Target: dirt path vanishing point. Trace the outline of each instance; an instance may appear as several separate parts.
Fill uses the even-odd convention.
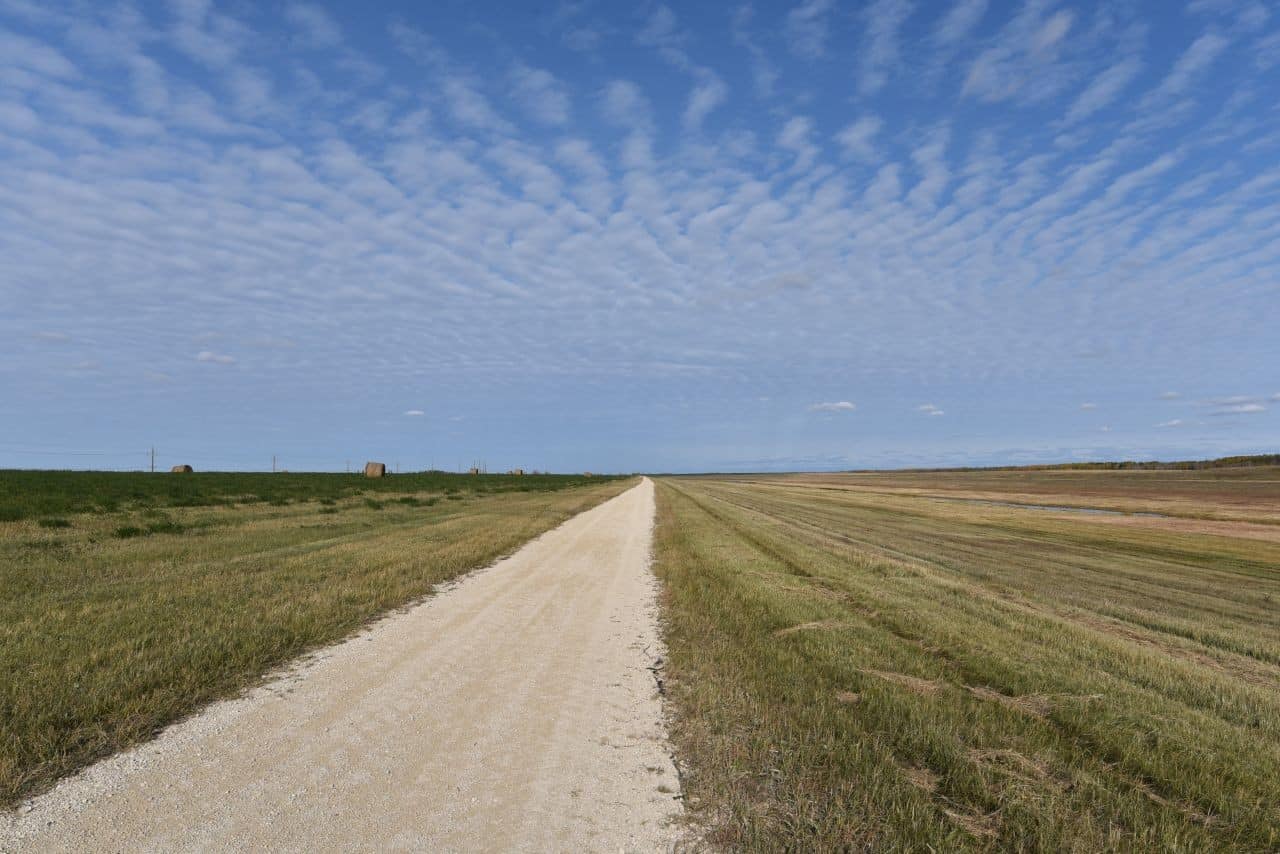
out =
[[[646,479],[637,487],[564,523],[488,569],[470,575],[412,609],[377,622],[369,630],[324,651],[244,698],[217,703],[147,744],[99,763],[10,813],[0,814],[0,850],[212,850],[651,851],[668,849],[678,834],[678,780],[667,748],[652,666],[660,651],[656,622],[656,581],[648,569],[654,507],[653,484]]]

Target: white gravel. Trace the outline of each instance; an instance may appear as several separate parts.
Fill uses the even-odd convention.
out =
[[[671,849],[680,832],[677,776],[667,745],[652,667],[662,654],[656,626],[656,581],[649,570],[654,485],[646,479],[638,487],[566,522],[496,565],[466,577],[419,605],[378,622],[367,631],[315,655],[240,699],[217,703],[138,748],[105,760],[9,813],[0,814],[0,851],[228,851],[233,850],[650,851]]]

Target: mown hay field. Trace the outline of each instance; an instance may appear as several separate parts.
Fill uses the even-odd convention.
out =
[[[1271,850],[1280,849],[1280,535],[1272,519],[1280,499],[1280,471],[1272,467],[1243,475],[1194,472],[953,473],[662,479],[654,550],[666,597],[667,678],[687,802],[711,842],[728,848],[758,850]],[[1128,514],[1088,513],[1065,506],[1124,508]]]
[[[0,801],[7,805],[102,756],[139,742],[212,699],[229,696],[309,649],[337,641],[378,615],[429,594],[436,584],[492,561],[581,511],[621,492],[635,480],[441,475],[395,476],[373,482],[356,475],[121,474],[0,472],[0,497],[23,510],[18,520],[0,521]]]

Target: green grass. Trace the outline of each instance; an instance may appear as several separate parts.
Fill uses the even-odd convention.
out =
[[[371,619],[428,594],[437,583],[492,561],[561,521],[627,488],[622,479],[486,479],[390,478],[384,482],[304,475],[291,486],[317,484],[318,493],[272,493],[261,475],[210,475],[208,484],[176,496],[163,488],[145,492],[170,476],[83,477],[84,496],[72,495],[67,474],[50,480],[18,478],[36,492],[20,497],[25,506],[57,503],[72,519],[69,529],[38,524],[34,518],[0,523],[0,805],[8,805],[104,755],[137,743],[210,700],[234,694],[273,668],[315,647],[339,640]],[[104,496],[119,504],[117,511],[73,513],[64,506],[95,507]],[[226,506],[217,497],[252,493],[268,499]],[[440,502],[426,488],[453,488],[458,501]],[[2,473],[0,479],[13,495],[13,473]],[[173,475],[197,484],[200,475]]]
[[[660,481],[655,568],[664,582],[668,683],[675,712],[673,731],[689,804],[713,844],[736,850],[796,850],[1275,851],[1280,838],[1280,542],[1101,522],[1093,518],[885,493],[901,483],[883,474],[871,493],[838,478],[805,481],[685,479]]]
[[[467,475],[436,472],[392,475],[382,479],[366,479],[362,474],[197,472],[189,474],[155,473],[0,470],[0,522],[43,516],[62,516],[86,512],[107,513],[152,507],[194,507],[260,503],[286,507],[289,502],[336,500],[362,494],[379,495],[452,492],[474,494],[514,491],[548,491],[602,480],[575,475]]]

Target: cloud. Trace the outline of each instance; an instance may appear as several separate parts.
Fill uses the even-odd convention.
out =
[[[835,136],[846,157],[865,162],[872,162],[880,159],[874,141],[883,126],[883,121],[875,116],[863,116],[848,125]]]
[[[1182,426],[1185,422],[1181,419],[1173,419],[1168,421],[1162,422],[1155,425],[1158,428],[1174,428]]]
[[[700,128],[706,116],[712,111],[725,102],[728,96],[728,87],[715,73],[705,73],[701,81],[696,84],[689,97],[683,118],[686,131],[695,131]]]
[[[404,415],[410,417],[420,417],[425,416],[425,411],[418,409],[411,409],[404,412]]]
[[[1091,402],[1085,402],[1080,405],[1081,410],[1094,410],[1098,408],[1098,404]]]
[[[942,416],[946,413],[942,409],[931,403],[927,403],[916,407],[917,411],[921,412],[932,417]]]
[[[1215,61],[1231,42],[1228,38],[1216,32],[1208,32],[1197,38],[1179,58],[1159,85],[1144,96],[1137,107],[1138,118],[1136,127],[1143,129],[1158,126],[1168,121],[1166,114],[1171,103],[1176,102]]]
[[[1176,400],[1182,398],[1182,393],[1175,391],[1165,391],[1158,396],[1162,400]]]
[[[196,356],[196,360],[200,362],[224,365],[230,365],[235,363],[236,359],[229,355],[221,354],[206,350],[199,352]]]
[[[511,96],[529,116],[542,124],[556,126],[565,124],[570,118],[570,98],[564,86],[548,71],[517,63],[510,74]]]
[[[1070,81],[1070,68],[1061,63],[1062,44],[1074,21],[1074,14],[1063,9],[1046,16],[1052,6],[1042,2],[1030,2],[1009,21],[995,38],[992,46],[982,51],[972,63],[962,86],[962,94],[990,102],[1009,100],[1032,103],[1042,101],[1059,93]]]
[[[512,126],[496,112],[487,98],[479,91],[475,82],[466,77],[454,75],[445,78],[441,88],[453,118],[460,124],[468,128],[497,131],[506,133],[512,131]]]
[[[0,57],[3,57],[3,64],[35,72],[51,78],[75,78],[78,74],[78,68],[59,51],[43,43],[0,29]]]
[[[63,332],[51,331],[38,331],[32,336],[43,341],[56,342],[66,342],[70,340],[70,336]]]
[[[890,72],[899,60],[899,30],[915,8],[910,0],[875,0],[865,9],[866,23],[866,38],[861,54],[858,88],[863,95],[874,94],[882,89],[888,81]]]
[[[784,28],[784,32],[788,45],[793,53],[804,58],[813,59],[820,57],[825,53],[829,26],[829,16],[834,0],[805,0],[788,13]]]
[[[1072,125],[1085,119],[1114,102],[1125,89],[1129,86],[1142,70],[1143,64],[1137,57],[1129,57],[1119,61],[1102,72],[1078,95],[1068,110],[1064,120],[1065,124]]]
[[[647,126],[650,121],[650,104],[638,85],[628,80],[613,80],[606,85],[600,97],[605,118],[614,124],[633,128]]]
[[[830,412],[834,413],[841,412],[850,412],[856,410],[856,406],[853,402],[847,401],[840,401],[836,402],[827,402],[817,403],[809,406],[809,411],[818,412]]]
[[[962,41],[970,35],[986,13],[990,0],[956,0],[949,12],[940,20],[934,32],[934,39],[936,43],[944,45],[953,45]]]
[[[321,8],[308,3],[294,2],[285,6],[285,18],[298,29],[300,41],[304,46],[314,49],[334,48],[342,42],[342,31],[329,14]]]
[[[1255,414],[1267,411],[1267,407],[1260,403],[1250,402],[1248,403],[1240,403],[1223,406],[1209,413],[1212,416],[1225,416],[1241,414]]]
[[[753,7],[747,3],[737,8],[731,20],[731,32],[733,43],[745,49],[750,56],[753,80],[757,94],[765,98],[773,96],[780,73],[764,49],[750,35],[750,26],[754,13]]]

